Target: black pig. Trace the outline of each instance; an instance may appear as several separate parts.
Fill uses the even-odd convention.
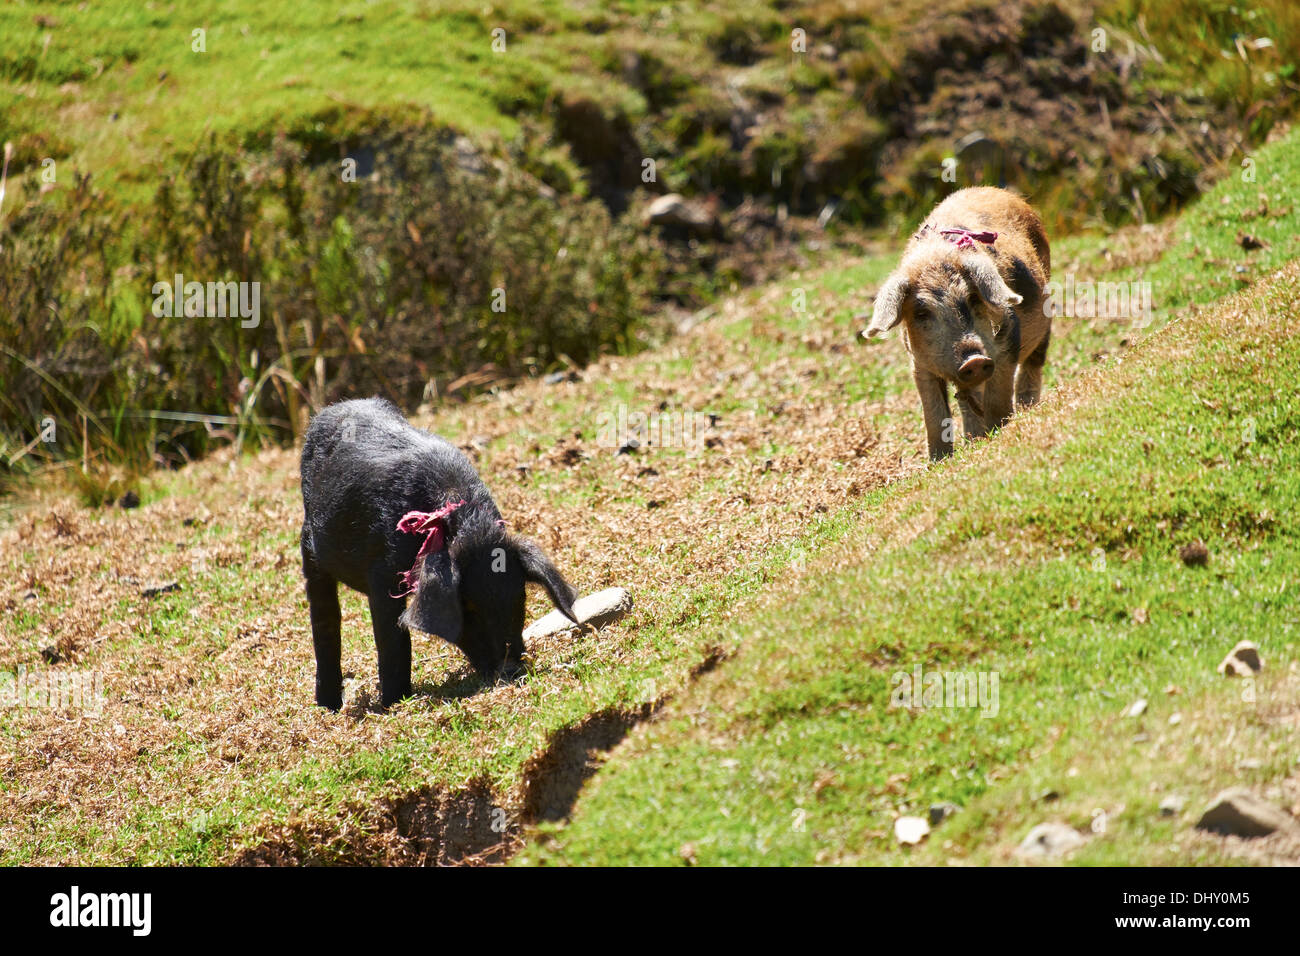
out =
[[[304,518],[301,549],[316,660],[315,703],[334,710],[342,705],[339,582],[368,595],[378,657],[381,703],[386,707],[411,693],[410,627],[437,635],[460,648],[481,677],[514,679],[522,670],[525,581],[543,584],[555,605],[572,620],[575,592],[535,543],[508,533],[498,508],[467,457],[447,441],[411,426],[392,403],[377,398],[339,402],[321,411],[308,427],[301,459]]]

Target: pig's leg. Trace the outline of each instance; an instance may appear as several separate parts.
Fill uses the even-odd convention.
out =
[[[1020,366],[1016,381],[1016,402],[1018,407],[1027,407],[1036,404],[1039,400],[1041,391],[1042,369],[1045,363],[1050,337],[1050,327],[1042,341],[1024,361]]]
[[[953,424],[948,400],[947,385],[944,380],[919,368],[914,368],[914,380],[920,397],[927,436],[930,461],[937,461],[951,455],[953,448]]]
[[[404,607],[404,599],[391,597],[388,589],[394,584],[394,575],[386,569],[380,569],[369,575],[369,603],[377,651],[381,704],[386,707],[411,694],[411,647],[409,631],[398,622]]]
[[[305,579],[316,664],[315,699],[318,705],[337,711],[342,706],[341,642],[340,631],[341,621],[337,581],[319,569],[310,554],[303,548],[303,570]]]
[[[993,374],[983,387],[983,406],[986,429],[990,430],[1002,427],[1012,415],[1013,384],[1016,373],[1015,354],[999,356]]]

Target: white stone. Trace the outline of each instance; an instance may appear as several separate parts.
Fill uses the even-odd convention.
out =
[[[900,844],[914,845],[919,843],[930,833],[930,825],[925,819],[915,816],[899,816],[894,823],[894,830],[896,838]]]
[[[623,617],[632,609],[633,603],[631,593],[624,588],[614,587],[579,598],[573,605],[574,613],[579,623],[585,627],[600,628]],[[523,633],[523,638],[527,640],[576,630],[577,626],[557,609],[552,611],[529,626]]]
[[[1085,839],[1074,828],[1059,822],[1047,822],[1038,824],[1030,830],[1016,851],[1019,856],[1026,858],[1053,858],[1061,856],[1084,845]]]

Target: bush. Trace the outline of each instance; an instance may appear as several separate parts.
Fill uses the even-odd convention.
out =
[[[21,463],[84,455],[145,464],[178,462],[205,452],[214,439],[293,439],[311,408],[347,396],[381,393],[409,406],[456,383],[459,391],[633,347],[661,270],[655,248],[629,223],[613,221],[599,202],[560,197],[531,175],[488,158],[443,130],[386,131],[353,180],[340,164],[310,165],[304,147],[281,137],[259,152],[211,140],[164,180],[146,216],[114,215],[83,177],[63,196],[29,187],[0,227],[0,431],[6,461],[31,444]],[[259,321],[233,316],[157,317],[176,275],[202,283],[259,283]],[[32,444],[48,416],[67,442]]]

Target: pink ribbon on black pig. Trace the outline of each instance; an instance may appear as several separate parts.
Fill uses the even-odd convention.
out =
[[[459,501],[450,503],[432,512],[410,511],[397,522],[396,529],[400,532],[426,535],[425,539],[422,543],[410,570],[399,574],[398,578],[408,589],[392,597],[404,597],[414,592],[418,586],[420,570],[425,557],[429,554],[446,548],[447,526],[447,517],[466,502]]]

